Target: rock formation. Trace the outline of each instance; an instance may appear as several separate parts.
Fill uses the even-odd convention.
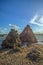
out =
[[[37,41],[33,32],[29,25],[28,24],[20,35],[20,38],[23,44],[23,42],[35,43],[37,42]]]
[[[12,29],[11,30],[4,41],[3,40],[2,47],[11,48],[16,47],[14,46],[19,46],[23,44],[25,45],[27,43],[28,44],[32,43],[36,43],[37,41],[32,30],[28,24],[26,27],[20,35],[18,33],[16,30]],[[25,42],[25,43],[24,44],[24,42]]]
[[[9,33],[4,41],[3,40],[2,47],[11,48],[13,48],[16,43],[16,46],[19,45],[20,41],[21,43],[18,32],[13,29],[11,29],[10,33]]]

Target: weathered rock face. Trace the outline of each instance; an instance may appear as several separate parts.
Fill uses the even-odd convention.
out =
[[[14,44],[19,45],[21,41],[20,40],[18,32],[13,29],[12,29],[10,33],[9,33],[4,41],[3,40],[2,47],[11,48],[15,47],[14,46]]]
[[[39,50],[35,49],[31,49],[31,50],[27,55],[26,57],[32,60],[33,61],[38,61],[40,58],[40,54]]]
[[[32,43],[36,43],[37,41],[35,37],[33,32],[32,31],[32,30],[28,24],[26,27],[20,35],[20,38],[22,42],[27,42]]]
[[[28,46],[28,43],[36,43],[37,41],[29,25],[27,25],[23,32],[19,35],[18,32],[13,29],[11,31],[7,36],[5,40],[3,41],[2,46],[2,47],[11,48],[15,47],[15,45],[18,46],[22,45],[21,44],[27,44]],[[20,35],[20,39],[19,37]],[[23,43],[21,43],[21,42],[22,42]],[[26,43],[24,43],[24,42],[25,42]]]

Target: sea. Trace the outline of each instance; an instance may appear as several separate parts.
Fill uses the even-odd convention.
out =
[[[43,44],[43,34],[35,34],[35,36],[38,42],[38,44]]]
[[[4,37],[0,37],[0,47],[1,49],[1,45],[3,41],[3,39],[4,41],[7,36],[7,35],[2,36]]]
[[[38,44],[43,44],[43,35],[41,34],[35,34],[35,36],[38,42]],[[5,39],[7,35],[6,35],[2,37],[0,37],[0,47],[1,49],[1,45],[3,41],[4,39],[5,41]]]

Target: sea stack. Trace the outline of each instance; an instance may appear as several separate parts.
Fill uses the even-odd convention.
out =
[[[7,48],[13,48],[15,46],[13,45],[17,43],[18,44],[21,42],[19,36],[18,32],[14,29],[11,29],[11,30],[4,41],[2,43],[2,47]]]
[[[28,24],[20,35],[20,38],[23,44],[24,42],[27,43],[25,42],[32,43],[36,43],[37,41],[37,40],[32,30]]]

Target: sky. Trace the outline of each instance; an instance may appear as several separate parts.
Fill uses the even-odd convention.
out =
[[[8,33],[12,27],[20,31],[22,31],[25,27],[26,25],[30,25],[31,29],[32,27],[33,32],[38,33],[43,33],[43,0],[0,0],[0,33],[4,34],[2,33]]]

